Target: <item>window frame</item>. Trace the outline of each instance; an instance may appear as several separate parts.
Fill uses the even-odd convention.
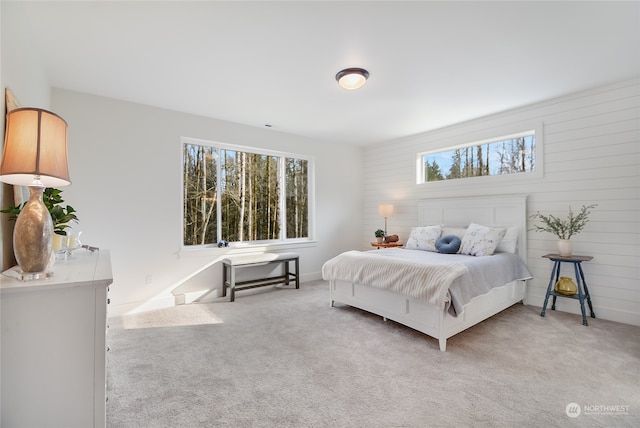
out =
[[[303,247],[316,242],[315,237],[315,160],[313,156],[256,147],[226,143],[190,137],[180,137],[180,163],[181,171],[184,170],[184,160],[182,156],[185,144],[193,144],[211,147],[221,150],[226,150],[278,157],[278,178],[280,182],[279,208],[282,214],[280,219],[281,225],[279,239],[229,242],[229,246],[220,248],[216,243],[193,245],[184,245],[184,226],[184,173],[181,172],[180,231],[180,251],[190,252],[207,250],[234,249],[246,249],[253,251],[277,246],[287,248]],[[301,238],[286,238],[286,198],[284,198],[286,189],[286,177],[283,165],[286,158],[293,158],[307,161],[308,236]],[[217,198],[216,223],[216,237],[220,240],[222,210],[220,208],[221,198]],[[221,162],[217,161],[216,166],[216,176],[220,177]],[[216,192],[220,192],[221,181],[216,179]]]
[[[513,125],[492,131],[476,132],[462,142],[460,138],[452,139],[434,149],[422,151],[415,155],[416,167],[415,185],[444,186],[463,186],[475,183],[490,183],[502,180],[525,180],[538,179],[544,177],[544,154],[543,123],[524,125]],[[426,155],[470,147],[512,139],[528,135],[535,135],[535,170],[524,172],[505,174],[467,177],[447,180],[425,181],[425,166],[423,158]]]

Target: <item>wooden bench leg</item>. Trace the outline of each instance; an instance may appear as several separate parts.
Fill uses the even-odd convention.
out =
[[[290,260],[285,260],[284,263],[284,276],[285,280],[284,284],[287,285],[289,285],[290,281],[290,271],[289,266],[290,264]]]
[[[224,264],[222,266],[222,288],[221,297],[225,297],[226,296],[227,282],[227,271],[228,265]]]
[[[299,258],[295,258],[295,279],[296,289],[299,289]]]
[[[230,302],[234,302],[235,296],[235,287],[236,277],[235,266],[230,266],[230,277],[229,284]]]

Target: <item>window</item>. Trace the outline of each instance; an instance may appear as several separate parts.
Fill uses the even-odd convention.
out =
[[[306,157],[243,147],[231,146],[188,139],[183,139],[183,246],[199,246],[216,244],[220,241],[237,242],[275,241],[309,239],[310,185],[312,161]]]
[[[536,155],[537,151],[535,131],[527,131],[521,133],[485,140],[464,145],[444,151],[428,152],[419,155],[419,183],[441,181],[483,176],[493,176],[533,172],[536,171]]]

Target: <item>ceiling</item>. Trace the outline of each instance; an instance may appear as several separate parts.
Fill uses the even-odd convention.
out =
[[[543,2],[325,1],[247,2],[243,1],[37,2],[2,2],[2,19],[17,22],[41,55],[51,86],[130,101],[229,121],[317,139],[360,145],[388,141],[577,91],[640,76],[640,2]],[[334,74],[346,67],[363,67],[371,73],[368,83],[357,91],[347,91],[337,86]]]

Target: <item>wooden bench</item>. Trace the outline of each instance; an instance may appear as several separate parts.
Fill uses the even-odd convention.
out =
[[[252,254],[231,256],[222,260],[222,270],[223,274],[222,281],[222,297],[226,296],[227,286],[230,291],[230,301],[233,302],[235,298],[235,291],[271,285],[281,284],[288,285],[293,278],[295,281],[295,288],[299,290],[299,255],[295,253],[262,253],[258,254]],[[283,264],[284,271],[282,275],[278,276],[254,279],[242,281],[236,281],[236,270],[240,268],[244,268],[268,265],[271,264]],[[294,272],[290,272],[290,262],[295,262],[295,267]]]

